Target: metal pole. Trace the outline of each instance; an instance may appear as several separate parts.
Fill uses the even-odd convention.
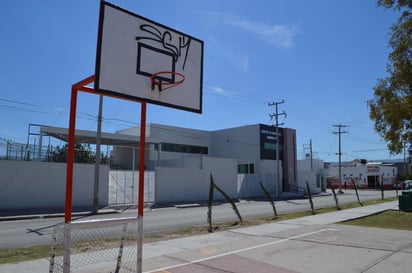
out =
[[[338,180],[339,184],[339,188],[338,192],[341,193],[343,193],[342,189],[342,185],[341,180],[342,182],[341,175],[341,154],[342,156],[341,147],[341,136],[343,133],[347,133],[346,131],[342,131],[343,126],[344,127],[348,127],[345,125],[340,124],[336,125],[333,125],[333,126],[338,128],[338,132],[333,132],[333,134],[338,134],[339,138],[339,149],[338,153],[339,159],[339,175],[338,173],[339,177]]]
[[[78,90],[74,84],[71,93],[71,100],[69,126],[68,149],[67,159],[66,176],[66,181],[65,216],[65,223],[71,223],[72,201],[72,186],[73,180],[74,158],[75,134],[75,130],[77,95]]]
[[[135,147],[132,147],[132,186],[131,184],[132,190],[132,202],[135,202],[135,198],[134,200],[135,194],[134,196],[135,192],[135,186],[134,188],[135,182]]]
[[[278,119],[279,115],[283,115],[286,117],[286,113],[284,111],[280,114],[279,114],[278,109],[278,105],[284,103],[284,99],[283,101],[270,103],[267,105],[271,106],[275,105],[275,114],[269,114],[269,115],[272,119],[274,115],[276,119],[276,158],[277,164],[276,162],[277,174],[277,185],[275,185],[276,193],[276,194],[279,198],[280,194],[281,188],[280,173],[280,168],[279,163],[280,165],[279,156],[280,141],[279,132],[279,125],[281,125],[284,123],[280,124]]]
[[[279,151],[280,143],[279,130],[278,113],[278,104],[276,104],[276,137],[277,143],[276,148],[276,152],[277,170],[277,196],[280,197],[280,174],[279,172],[280,168],[279,163],[280,165],[279,158]]]
[[[73,180],[74,158],[75,134],[76,115],[77,101],[77,94],[79,89],[88,84],[94,81],[94,75],[93,75],[73,85],[72,84],[71,95],[70,112],[69,125],[68,148],[67,156],[66,179],[65,209],[65,223],[71,223],[72,203],[72,195],[73,191],[72,186]]]
[[[341,176],[342,178],[341,173],[341,154],[342,156],[341,149],[341,139],[340,126],[339,129],[339,191],[337,192],[342,193],[342,184],[341,180],[342,182]]]
[[[409,173],[407,172],[406,157],[406,141],[403,142],[404,158],[404,167],[403,169],[405,174]]]
[[[38,161],[41,161],[42,149],[43,144],[42,141],[43,136],[41,131],[39,134],[39,144],[38,148],[39,146],[38,151]]]
[[[127,175],[126,171],[123,171],[123,203],[126,204],[126,200],[127,200],[126,196],[127,186]]]
[[[142,260],[143,244],[143,222],[144,200],[144,187],[145,155],[145,146],[146,124],[146,102],[141,102],[141,112],[140,135],[140,145],[139,170],[139,174],[138,211],[138,237],[137,260],[137,273],[143,273],[142,265],[143,259]]]
[[[141,105],[141,113],[140,134],[140,142],[139,169],[139,177],[138,208],[138,215],[139,217],[143,217],[144,202],[144,182],[145,160],[145,145],[146,123],[146,102],[142,102]]]
[[[310,139],[310,161],[311,171],[313,171],[313,156],[312,143],[312,139]]]
[[[96,214],[98,212],[99,202],[99,176],[100,172],[101,150],[101,137],[102,117],[103,96],[101,95],[100,95],[99,98],[98,120],[97,128],[96,145],[96,155],[94,178],[94,184],[93,201],[92,214]]]
[[[6,160],[10,159],[9,158],[9,147],[10,143],[9,140],[6,140]]]

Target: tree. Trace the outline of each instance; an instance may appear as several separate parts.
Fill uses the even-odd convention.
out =
[[[96,157],[92,150],[90,146],[90,144],[75,144],[74,153],[74,162],[77,163],[93,163],[96,161]],[[66,162],[67,160],[68,147],[67,143],[66,144],[65,143],[61,149],[59,146],[51,153],[52,154],[48,157],[48,161],[55,162]],[[107,164],[108,162],[108,158],[103,153],[101,156],[101,163],[103,164]]]
[[[389,151],[393,154],[397,154],[401,152],[405,141],[412,142],[412,0],[378,0],[378,5],[386,9],[392,9],[400,12],[401,14],[397,22],[391,26],[389,45],[392,51],[389,55],[389,63],[386,68],[388,74],[387,78],[379,79],[374,89],[374,98],[369,102],[370,110],[370,117],[374,122],[374,128],[378,133],[388,144]]]

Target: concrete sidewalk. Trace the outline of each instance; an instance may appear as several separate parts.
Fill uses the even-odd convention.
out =
[[[208,234],[146,244],[143,247],[143,272],[148,273],[184,273],[188,272],[213,273],[257,273],[282,272],[286,273],[299,272],[329,273],[334,272],[392,272],[410,272],[412,267],[412,232],[404,231],[350,226],[334,224],[338,222],[366,216],[390,209],[398,210],[398,201],[394,201],[371,206],[367,206],[272,223]],[[42,259],[15,264],[0,265],[0,273],[34,272],[32,273],[48,272],[48,259]]]

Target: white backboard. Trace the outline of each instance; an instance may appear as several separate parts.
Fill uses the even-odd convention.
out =
[[[198,113],[202,113],[203,48],[203,41],[145,18],[102,0],[100,9],[95,78],[95,91],[148,102]],[[164,71],[184,74],[184,83],[160,92],[157,87],[152,90],[151,74]],[[160,80],[167,82],[173,82],[179,80],[174,78],[174,74],[162,74]]]

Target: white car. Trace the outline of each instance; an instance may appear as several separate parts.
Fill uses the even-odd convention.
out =
[[[403,188],[404,182],[400,181],[397,181],[393,183],[393,189],[399,189],[401,190]]]

